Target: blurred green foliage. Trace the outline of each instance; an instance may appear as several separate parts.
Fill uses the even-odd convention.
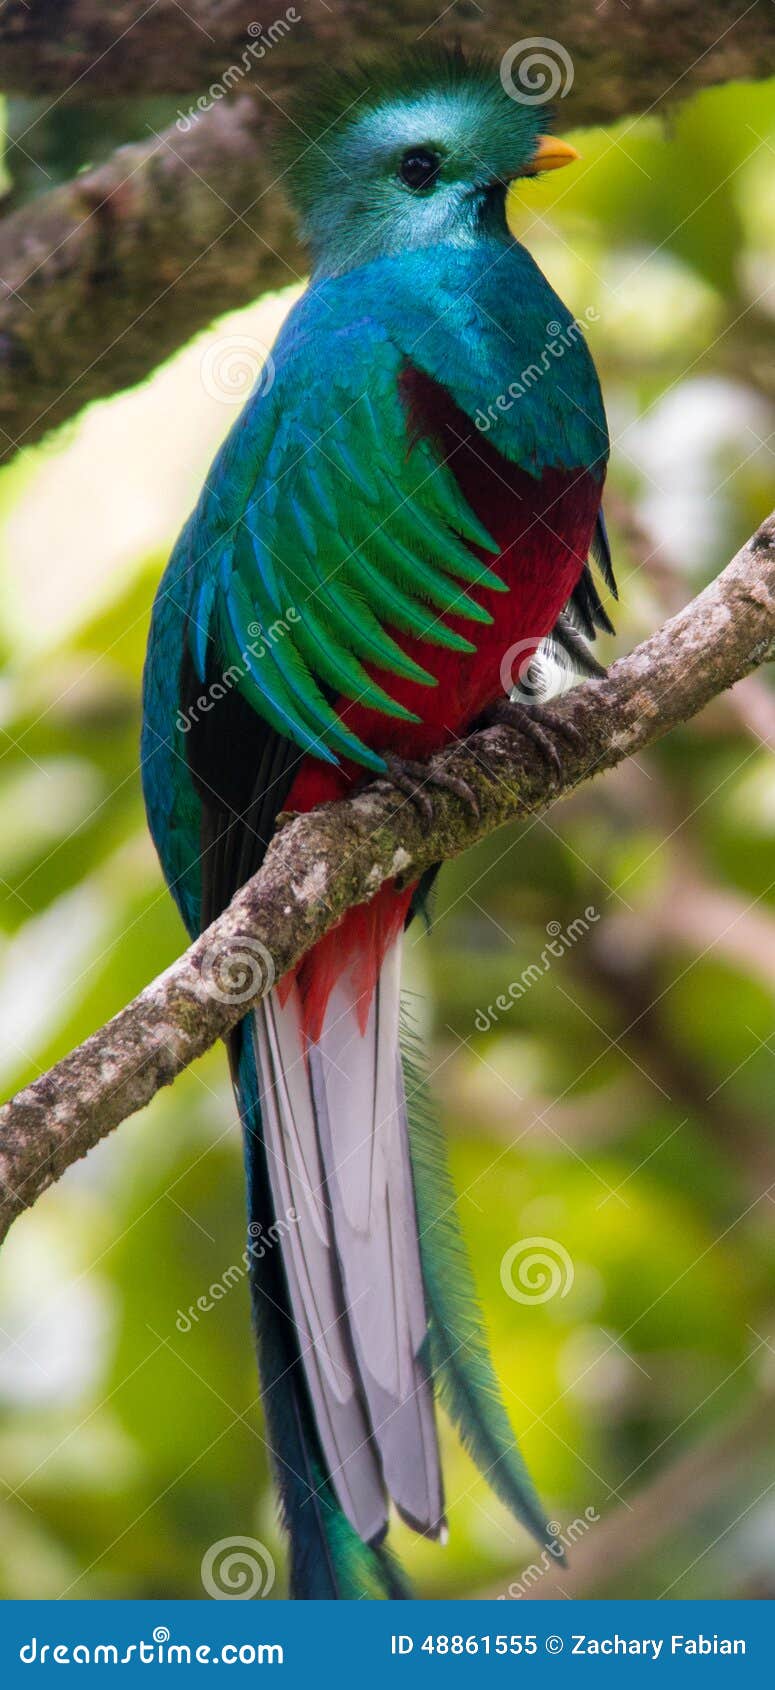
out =
[[[771,1389],[773,1292],[772,1121],[774,955],[775,697],[763,673],[667,743],[529,825],[504,831],[443,871],[431,938],[411,932],[408,959],[493,1347],[515,1426],[550,1513],[561,1523],[632,1508],[631,1548],[590,1585],[591,1594],[700,1596],[775,1594],[772,1446],[753,1437],[731,1465],[713,1456],[717,1441]],[[0,1589],[12,1596],[198,1596],[202,1554],[220,1537],[257,1534],[280,1556],[242,1277],[185,1331],[185,1313],[243,1254],[241,1155],[221,1052],[214,1051],[68,1176],[15,1226],[0,1263]],[[150,602],[167,550],[236,411],[205,391],[200,362],[214,336],[266,342],[293,295],[288,293],[218,324],[140,389],[98,408],[0,473],[0,803],[0,1064],[6,1093],[40,1071],[113,1013],[180,950],[184,939],[144,831],[137,752],[139,683]],[[621,591],[617,636],[604,656],[628,649],[715,572],[773,504],[773,309],[775,83],[704,94],[664,126],[656,115],[581,137],[582,165],[514,196],[514,224],[589,331],[613,426],[609,519]],[[533,1554],[450,1437],[445,1438],[452,1540],[444,1553],[398,1529],[396,1540],[422,1592],[464,1596],[504,1588]],[[560,1269],[556,1294],[518,1301],[503,1288],[505,1253],[531,1239],[549,1240]],[[708,1446],[699,1500],[679,1466],[672,1511],[642,1538],[642,1501],[661,1474]],[[482,1013],[588,909],[588,927],[504,1012]]]

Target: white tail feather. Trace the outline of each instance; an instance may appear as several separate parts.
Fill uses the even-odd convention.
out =
[[[378,1505],[382,1477],[399,1511],[419,1530],[435,1536],[443,1529],[443,1499],[432,1390],[423,1351],[427,1325],[418,1241],[402,1071],[398,1053],[400,939],[387,954],[361,1034],[355,985],[347,974],[339,979],[330,994],[319,1039],[302,1055],[300,1008],[295,986],[282,1007],[275,992],[253,1013],[272,1191],[279,1208],[292,1204],[300,1219],[281,1240],[292,1306],[305,1353],[303,1359],[324,1453],[342,1506],[361,1536],[375,1536],[385,1522]]]
[[[280,1009],[274,994],[254,1010],[255,1047],[260,1088],[260,1101],[274,1205],[278,1217],[295,1214],[296,1220],[282,1235],[283,1260],[306,1379],[323,1454],[343,1510],[365,1542],[380,1538],[387,1526],[387,1513],[383,1482],[373,1447],[355,1372],[324,1189],[308,1081],[305,1076],[307,1103],[303,1109],[304,1093],[296,1078],[298,1068],[304,1069],[296,1003]],[[296,1032],[295,1055],[291,1055],[289,1032]]]

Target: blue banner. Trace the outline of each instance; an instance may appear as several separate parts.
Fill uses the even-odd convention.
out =
[[[439,1683],[540,1686],[665,1682],[665,1678],[690,1685],[762,1683],[771,1673],[775,1602],[521,1601],[303,1604],[272,1601],[209,1600],[175,1601],[125,1602],[8,1601],[0,1606],[0,1682],[5,1686],[46,1681],[135,1683],[167,1674],[178,1683],[192,1674],[210,1681],[218,1673],[236,1683],[260,1669],[270,1681],[293,1687],[363,1676],[368,1690]]]

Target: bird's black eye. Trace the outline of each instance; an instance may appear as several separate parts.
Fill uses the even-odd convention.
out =
[[[417,147],[407,150],[400,162],[398,174],[405,185],[414,191],[426,191],[434,186],[441,167],[441,160],[438,153],[428,148]]]

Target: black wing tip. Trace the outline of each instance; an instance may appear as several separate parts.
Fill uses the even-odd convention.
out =
[[[614,572],[607,526],[603,510],[601,505],[598,514],[592,544],[592,554],[599,568],[604,581],[613,598],[618,601],[619,594]]]
[[[422,1521],[415,1517],[403,1505],[396,1503],[396,1510],[399,1516],[406,1525],[418,1535],[446,1546],[449,1536],[449,1529],[446,1517],[442,1514],[437,1521]]]
[[[550,639],[558,644],[569,659],[575,671],[586,679],[605,679],[608,670],[598,662],[583,636],[562,612],[551,631]]]
[[[585,565],[569,602],[573,607],[583,635],[594,641],[598,633],[615,634],[615,627],[603,604],[588,560]],[[612,561],[605,519],[601,508],[598,513],[590,553],[601,574],[604,584],[614,599],[618,601],[618,593]]]

